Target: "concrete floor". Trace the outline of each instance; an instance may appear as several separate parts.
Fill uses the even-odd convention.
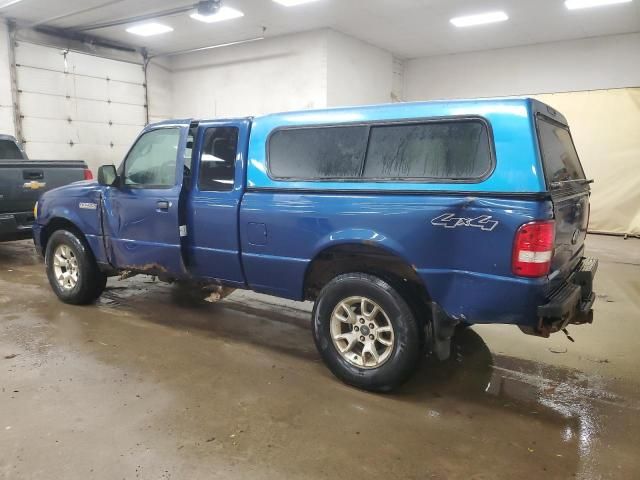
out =
[[[523,335],[516,328],[504,326],[475,327],[460,336],[457,359],[441,366],[425,360],[414,380],[392,395],[375,395],[355,390],[336,381],[318,359],[309,330],[307,306],[246,293],[236,293],[218,305],[191,304],[172,287],[138,277],[124,282],[111,279],[106,293],[95,307],[71,307],[58,302],[47,284],[42,265],[27,242],[0,245],[0,477],[8,479],[158,479],[407,478],[411,479],[578,478],[640,478],[640,241],[591,235],[588,252],[602,259],[596,281],[599,298],[595,307],[595,325],[570,328],[575,344],[559,334],[548,340]]]

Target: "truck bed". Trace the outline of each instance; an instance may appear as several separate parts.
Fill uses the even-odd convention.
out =
[[[77,181],[84,180],[87,167],[85,161],[30,160],[16,159],[14,160],[0,160],[0,241],[16,240],[31,237],[31,225],[33,221],[33,207],[43,192]]]

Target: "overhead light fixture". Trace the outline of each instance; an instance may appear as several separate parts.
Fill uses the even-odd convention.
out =
[[[185,50],[181,50],[153,55],[149,58],[161,57],[170,56],[181,55],[214,49],[237,45],[259,41],[264,40],[264,37],[257,37],[248,39],[231,42],[226,43],[194,48]]]
[[[565,5],[567,9],[571,10],[603,6],[626,3],[629,3],[633,0],[566,0]]]
[[[287,7],[291,7],[300,5],[317,1],[319,0],[272,0],[275,2],[282,5]]]
[[[173,31],[173,28],[163,24],[157,23],[146,23],[133,26],[126,29],[127,32],[133,34],[146,37],[156,35]]]
[[[481,14],[466,16],[452,18],[450,21],[455,27],[465,27],[500,22],[505,21],[509,19],[508,15],[502,11],[495,11],[497,12],[492,12]]]
[[[238,10],[234,9],[230,7],[222,6],[216,13],[205,15],[197,12],[190,15],[193,19],[207,23],[211,23],[224,21],[242,17],[244,16],[244,13]]]
[[[23,0],[9,0],[9,1],[2,3],[0,3],[0,9],[11,6]]]

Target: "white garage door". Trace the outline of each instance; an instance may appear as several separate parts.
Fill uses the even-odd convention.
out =
[[[95,174],[98,166],[109,163],[119,164],[127,150],[145,123],[146,116],[144,78],[142,65],[118,61],[19,41],[16,46],[17,83],[23,136],[27,153],[32,159],[72,159],[85,160]]]

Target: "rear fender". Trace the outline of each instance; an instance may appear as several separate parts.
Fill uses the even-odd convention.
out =
[[[388,253],[398,257],[410,266],[410,262],[400,253],[402,249],[399,243],[380,232],[372,229],[359,229],[352,228],[348,229],[331,232],[320,239],[315,246],[313,253],[314,258],[323,251],[333,247],[348,244],[358,244],[358,243],[383,249]]]

